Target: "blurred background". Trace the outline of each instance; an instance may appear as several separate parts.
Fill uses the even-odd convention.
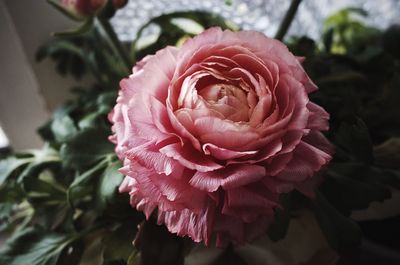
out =
[[[40,147],[42,143],[35,132],[37,127],[46,122],[53,110],[71,96],[69,89],[78,83],[71,78],[64,78],[56,74],[53,62],[49,60],[39,63],[35,61],[35,54],[39,46],[51,38],[50,33],[64,30],[74,26],[71,21],[63,16],[43,0],[38,1],[26,0],[0,0],[0,39],[1,43],[0,56],[2,63],[0,67],[0,150],[11,146],[15,150]],[[271,37],[275,33],[284,13],[288,7],[290,0],[214,0],[196,1],[186,0],[130,0],[127,7],[119,11],[112,22],[121,40],[131,40],[135,38],[138,29],[150,18],[165,13],[181,10],[204,10],[213,12],[221,15],[243,29],[251,29],[262,31]],[[340,9],[351,6],[365,9],[369,14],[366,23],[385,29],[390,23],[400,23],[400,0],[304,0],[301,5],[288,35],[307,35],[316,39],[321,33],[324,18]],[[159,30],[155,27],[149,27],[143,34],[145,40],[153,38]],[[194,26],[193,31],[201,30]]]

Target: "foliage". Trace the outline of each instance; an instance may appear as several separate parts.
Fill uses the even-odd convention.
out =
[[[152,19],[141,27],[138,31],[136,39],[132,44],[131,50],[133,55],[139,60],[148,54],[153,54],[160,49],[168,45],[175,45],[180,43],[187,38],[195,36],[198,33],[203,30],[214,26],[218,26],[225,29],[237,30],[238,28],[230,22],[217,15],[203,11],[179,11],[181,12],[176,12],[159,16]],[[140,49],[138,49],[138,42],[141,38],[144,31],[150,26],[154,26],[154,25],[158,27],[160,31],[155,41],[146,45]],[[183,21],[187,23],[178,23]],[[189,20],[190,24],[187,24]]]
[[[399,136],[399,107],[396,102],[399,98],[399,91],[400,62],[393,49],[393,43],[400,41],[396,25],[383,32],[366,26],[359,20],[352,18],[352,14],[367,16],[363,10],[350,8],[341,11],[327,19],[321,43],[317,43],[306,37],[291,39],[290,47],[297,55],[306,56],[305,68],[320,89],[310,97],[324,108],[331,114],[329,137],[334,144],[336,153],[325,173],[325,180],[320,188],[320,193],[315,201],[311,202],[311,206],[331,246],[340,251],[354,245],[360,239],[360,230],[357,224],[348,218],[353,210],[366,209],[372,201],[383,201],[391,196],[389,185],[398,187],[400,179],[398,168],[387,167],[376,154],[376,147]]]
[[[36,55],[39,61],[49,57],[55,61],[57,71],[63,75],[71,75],[76,78],[88,77],[94,84],[86,88],[75,88],[76,99],[67,103],[55,111],[51,120],[37,131],[46,143],[42,150],[33,150],[11,155],[0,162],[0,230],[13,234],[0,251],[0,264],[31,264],[38,265],[65,264],[79,264],[80,260],[96,241],[100,243],[96,253],[101,256],[102,264],[136,264],[140,258],[142,264],[183,264],[183,258],[193,244],[189,241],[170,234],[164,228],[154,224],[154,220],[145,222],[143,215],[130,207],[128,197],[116,192],[123,177],[118,171],[121,166],[108,139],[111,133],[107,115],[116,101],[119,80],[128,75],[120,49],[112,44],[113,39],[105,38],[103,28],[91,25],[89,29],[57,38],[43,46]],[[305,37],[292,38],[287,45],[297,56],[306,56],[305,68],[321,90],[312,95],[312,100],[325,108],[331,115],[331,129],[327,135],[335,146],[336,154],[333,161],[324,173],[325,179],[315,200],[308,199],[295,192],[282,196],[283,208],[276,211],[276,220],[268,232],[271,240],[279,240],[285,236],[293,210],[306,207],[314,211],[317,219],[331,246],[340,251],[359,242],[360,232],[357,223],[349,218],[351,210],[367,208],[372,201],[382,201],[390,197],[389,185],[400,187],[400,170],[396,166],[400,161],[385,163],[382,153],[395,151],[386,149],[385,143],[400,135],[400,107],[397,102],[400,98],[400,59],[397,48],[400,38],[398,26],[393,26],[384,32],[364,26],[362,22],[353,20],[351,14],[355,12],[365,16],[363,11],[356,9],[346,9],[327,19],[323,36],[319,43]],[[140,29],[136,40],[124,46],[131,50],[128,60],[132,62],[165,46],[178,44],[186,37],[193,36],[194,32],[181,27],[176,19],[190,19],[202,29],[217,25],[226,28],[235,28],[217,15],[197,11],[166,14],[152,19]],[[154,24],[160,26],[160,33],[154,42],[140,47],[139,42],[145,29]],[[216,264],[245,264],[230,247],[225,251]]]
[[[95,82],[89,87],[72,89],[77,98],[56,109],[51,120],[37,130],[46,143],[42,150],[33,150],[12,155],[0,161],[0,214],[1,230],[13,233],[0,252],[0,264],[24,264],[28,262],[35,264],[78,264],[80,258],[91,245],[94,237],[102,243],[98,254],[102,256],[103,264],[136,264],[137,252],[131,243],[135,236],[137,225],[143,221],[144,216],[130,207],[128,197],[117,192],[118,187],[123,177],[118,171],[121,165],[114,153],[113,146],[107,138],[111,133],[107,115],[115,103],[120,80],[129,74],[123,64],[121,56],[105,34],[103,27],[91,27],[90,30],[70,32],[59,37],[42,46],[37,53],[37,60],[41,61],[49,57],[56,62],[56,70],[63,76],[70,75],[78,79],[87,76]],[[204,12],[181,12],[154,18],[152,22],[157,23],[183,17],[194,21],[204,28],[217,25],[227,28],[223,18]],[[175,44],[181,37],[194,35],[176,26],[170,26],[156,45],[135,50],[138,55],[152,52],[166,44]],[[176,242],[182,244],[181,239],[163,231],[167,242],[154,238],[162,249],[170,241],[173,249]],[[147,241],[158,227],[153,225],[153,228],[146,228],[142,233]],[[177,247],[175,251],[177,259],[182,259],[181,249]],[[169,257],[170,249],[166,249],[164,255],[158,258]],[[146,259],[146,251],[141,255]]]

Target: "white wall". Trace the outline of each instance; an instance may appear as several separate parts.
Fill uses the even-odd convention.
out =
[[[47,4],[45,0],[0,0],[0,122],[1,126],[9,139],[13,148],[17,150],[40,147],[42,144],[35,130],[48,119],[52,110],[61,104],[66,98],[70,96],[68,88],[74,85],[74,81],[61,77],[55,72],[53,63],[49,60],[39,64],[35,62],[35,53],[40,45],[51,39],[51,32],[61,31],[73,27],[72,23]]]

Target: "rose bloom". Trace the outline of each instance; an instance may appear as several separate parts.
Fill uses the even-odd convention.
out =
[[[296,189],[308,196],[313,196],[317,178],[312,176],[331,160],[331,145],[320,131],[328,129],[329,115],[319,106],[309,101],[308,94],[318,89],[308,77],[300,63],[301,59],[290,53],[284,44],[254,31],[233,32],[212,27],[194,38],[187,40],[180,48],[166,47],[153,55],[147,56],[133,68],[133,74],[121,81],[121,88],[116,106],[109,116],[114,134],[110,138],[116,145],[116,152],[124,166],[120,171],[126,176],[119,191],[129,193],[131,205],[144,212],[147,218],[157,209],[158,224],[165,224],[170,232],[190,237],[197,242],[203,241],[207,246],[212,238],[218,246],[225,246],[229,243],[238,244],[251,240],[265,233],[268,227],[274,221],[274,210],[280,207],[279,195]]]
[[[107,2],[107,0],[62,0],[62,5],[70,10],[80,17],[92,16],[93,15],[104,7]],[[112,0],[112,6],[116,9],[123,7],[127,2],[127,0]]]

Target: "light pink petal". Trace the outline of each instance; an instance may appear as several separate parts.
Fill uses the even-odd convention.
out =
[[[133,66],[132,71],[132,75],[136,74],[138,72],[146,65],[149,60],[151,60],[154,55],[147,55],[144,57],[138,62]]]
[[[167,104],[167,110],[169,118],[170,121],[172,126],[175,130],[176,134],[182,138],[183,138],[191,143],[195,149],[200,150],[201,150],[201,146],[199,140],[184,126],[186,125],[187,126],[192,123],[190,115],[187,115],[187,113],[182,113],[183,116],[178,119],[174,113],[173,112],[171,106],[170,107],[167,102]],[[182,145],[184,142],[184,140],[182,140]],[[185,120],[184,124],[181,123]]]
[[[158,100],[155,98],[150,96],[148,97],[144,97],[143,100],[148,100],[148,105],[149,103],[150,110],[152,117],[152,121],[155,126],[162,132],[167,134],[173,132],[173,129],[170,122],[166,108],[166,106]]]
[[[197,172],[194,174],[189,182],[189,184],[196,188],[210,192],[214,192],[221,186],[225,190],[234,188],[251,183],[255,182],[261,179],[266,175],[265,168],[261,166],[253,165],[242,164],[240,165],[233,165],[223,169],[210,172]]]
[[[204,245],[208,245],[211,237],[212,230],[214,219],[214,207],[208,206],[203,209],[203,212],[198,213],[194,213],[187,209],[180,211],[158,211],[158,224],[165,224],[169,231],[176,234],[180,236],[188,236],[192,238],[194,242],[199,242],[204,241]]]
[[[177,172],[183,172],[183,168],[181,164],[175,160],[171,158],[166,156],[158,151],[166,144],[157,144],[153,142],[149,142],[142,145],[133,148],[128,151],[127,152],[129,159],[135,161],[139,163],[143,166],[149,169],[153,169],[159,174],[164,174],[169,175],[174,172],[174,174],[180,174]]]
[[[203,150],[205,154],[208,154],[220,160],[229,160],[233,159],[246,157],[247,158],[251,157],[259,152],[255,150],[249,151],[235,151],[216,146],[216,145],[209,143],[207,143],[203,145]]]
[[[144,65],[140,66],[140,69],[128,78],[122,80],[120,84],[121,88],[120,95],[117,102],[127,102],[136,94],[143,91],[144,87],[146,89],[146,93],[151,95],[160,100],[165,100],[168,92],[167,88],[173,76],[177,63],[176,58],[178,51],[175,47],[169,46],[159,51],[148,59]]]
[[[220,147],[234,150],[239,147],[243,146],[258,139],[259,135],[251,126],[235,123],[229,120],[222,120],[218,118],[214,117],[203,117],[205,118],[200,118],[194,121],[196,133],[200,138],[203,143],[211,143]],[[248,151],[246,150],[242,149],[242,151]]]
[[[265,95],[259,99],[259,101],[255,107],[251,115],[250,119],[249,124],[254,127],[262,123],[265,119],[267,114],[268,114],[271,107],[272,99],[271,95]]]
[[[270,88],[274,88],[278,81],[278,72],[279,74],[278,66],[274,62],[270,61],[263,61],[258,58],[254,55],[252,56],[248,54],[239,54],[232,57],[232,59],[246,69],[253,73],[254,75],[259,74],[265,79],[267,83]]]
[[[174,158],[176,160],[184,166],[190,169],[199,171],[200,172],[205,172],[212,171],[218,169],[223,168],[223,165],[217,163],[212,160],[208,157],[187,145],[182,146],[180,143],[175,143],[166,146],[160,149],[160,152],[164,154],[168,157]]]
[[[132,162],[129,174],[129,176],[135,180],[130,182],[129,190],[125,187],[121,186],[120,191],[129,192],[132,206],[137,207],[146,203],[155,204],[160,210],[165,211],[189,209],[194,212],[201,212],[208,200],[208,196],[204,193],[192,188],[184,177],[176,178],[162,174],[158,174],[148,169],[144,168],[139,164]]]
[[[242,31],[238,33],[238,37],[242,40],[244,46],[248,48],[255,54],[260,58],[265,61],[270,60],[278,64],[280,72],[290,74],[297,80],[303,84],[308,94],[317,89],[316,85],[311,81],[298,60],[288,49],[283,43],[277,40],[273,39],[267,37],[261,33],[254,31]]]

